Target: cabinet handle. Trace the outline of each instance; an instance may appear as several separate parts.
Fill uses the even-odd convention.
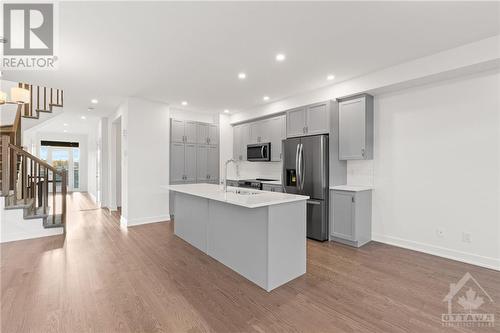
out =
[[[308,133],[308,126],[305,127],[306,133]]]
[[[365,149],[363,148],[362,147],[361,152],[362,156],[365,157]]]

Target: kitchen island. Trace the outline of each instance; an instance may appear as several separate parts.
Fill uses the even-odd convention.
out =
[[[185,184],[181,185],[169,185],[168,189],[175,192],[175,215],[174,234],[230,268],[267,291],[271,291],[306,272],[306,206],[307,196],[243,189],[228,187],[227,192],[220,185],[206,184]]]

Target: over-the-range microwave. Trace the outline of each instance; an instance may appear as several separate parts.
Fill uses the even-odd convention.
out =
[[[257,144],[251,144],[247,145],[247,161],[270,161],[271,159],[271,143],[259,143]]]

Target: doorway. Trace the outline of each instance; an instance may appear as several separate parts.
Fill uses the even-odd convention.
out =
[[[112,211],[116,211],[119,216],[121,216],[122,200],[122,124],[121,117],[119,117],[112,122],[111,141],[111,162],[110,164],[111,168],[110,183],[111,203],[110,208]]]
[[[68,177],[68,191],[80,191],[80,149],[78,143],[60,142],[53,143],[52,145],[48,142],[42,141],[40,148],[40,158],[55,167],[59,171],[66,170]],[[60,191],[62,184],[60,175],[56,175],[56,183],[57,191]]]

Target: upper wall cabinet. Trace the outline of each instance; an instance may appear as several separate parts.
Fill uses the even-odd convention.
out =
[[[233,149],[234,159],[240,161],[246,161],[246,150],[248,144],[263,143],[271,143],[271,161],[280,161],[282,153],[282,141],[286,136],[286,125],[285,116],[279,116],[250,123],[234,126],[233,131],[233,140],[234,144]]]
[[[247,145],[249,143],[250,131],[250,124],[243,124],[241,125],[237,125],[233,127],[233,156],[234,160],[239,161],[247,161],[246,151]]]
[[[322,102],[287,111],[286,122],[286,137],[293,137],[309,135],[324,134],[329,133],[329,106],[328,102]]]
[[[352,160],[373,159],[373,96],[365,94],[360,96],[351,97],[347,99],[339,99],[339,160]]]
[[[197,135],[197,123],[193,121],[184,121],[173,119],[171,121],[171,136],[172,142],[189,143],[196,143]]]

